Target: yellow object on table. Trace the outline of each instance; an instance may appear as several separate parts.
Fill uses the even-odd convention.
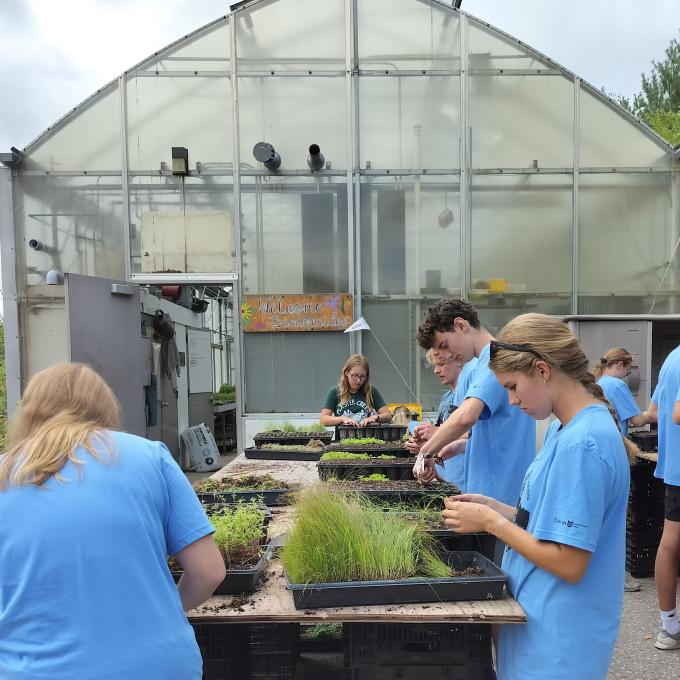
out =
[[[387,406],[391,413],[394,413],[395,409],[402,407],[407,408],[413,414],[417,414],[417,420],[422,421],[423,407],[418,403],[388,403]]]
[[[489,292],[496,293],[502,293],[507,291],[507,279],[501,278],[497,278],[488,280]]]

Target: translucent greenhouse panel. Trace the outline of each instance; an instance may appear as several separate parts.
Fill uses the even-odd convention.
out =
[[[582,88],[580,95],[580,167],[641,167],[670,168],[671,158],[668,147],[664,147],[663,142],[656,142],[632,119],[622,110],[614,104],[609,104]]]
[[[308,149],[311,144],[318,144],[327,162],[334,169],[347,168],[347,130],[345,96],[345,79],[341,77],[316,78],[312,77],[244,77],[239,79],[239,119],[242,168],[264,168],[253,158],[253,147],[260,141],[271,143],[282,158],[281,170],[303,170],[305,174],[309,173],[307,165]]]
[[[230,34],[229,23],[226,18],[222,18],[213,24],[157,53],[139,66],[138,70],[148,72],[199,72],[212,71],[221,72],[227,75],[230,71]]]
[[[649,313],[652,302],[652,295],[661,285],[660,292],[676,296],[680,287],[676,267],[671,267],[662,285],[662,280],[678,235],[672,200],[672,182],[670,173],[649,174],[607,174],[581,175],[579,198],[579,313]]]
[[[275,2],[262,2],[233,15],[236,26],[237,50],[237,68],[239,73],[255,72],[306,71],[345,71],[345,4],[343,0],[279,0]]]
[[[573,183],[571,175],[477,176],[473,180],[471,198],[471,277],[470,298],[477,307],[503,310],[512,309],[514,314],[531,311],[553,314],[565,314],[570,312],[572,281],[571,251],[572,247],[572,211]],[[507,321],[506,315],[489,314],[486,321],[497,326]]]
[[[119,177],[90,175],[65,177],[21,175],[16,181],[17,215],[16,230],[20,289],[45,283],[46,273],[51,270],[116,279],[125,278],[121,181]],[[43,245],[38,252],[28,246],[29,241],[34,239]]]
[[[279,412],[310,413],[320,413],[328,391],[333,385],[337,385],[342,366],[349,355],[349,335],[341,332],[313,332],[307,333],[282,332],[278,333],[244,333],[244,360],[248,370],[244,373],[246,393],[245,412],[250,413],[274,413]],[[301,385],[304,378],[304,389],[290,389],[294,385]]]
[[[88,102],[69,114],[65,120],[53,129],[49,130],[32,145],[27,148],[23,168],[30,171],[39,170],[54,171],[121,171],[121,129],[119,91],[116,83],[96,95]]]
[[[390,177],[368,177],[361,185],[360,203],[361,217],[360,232],[362,293],[367,296],[398,295],[419,297],[460,293],[460,197],[458,176],[420,177],[404,178]]]
[[[26,298],[21,301],[21,340],[23,384],[27,383],[28,379],[40,371],[61,362],[69,362],[70,356],[67,316],[63,285],[32,285],[26,289]]]
[[[230,80],[225,76],[195,76],[177,77],[161,74],[152,76],[132,75],[126,85],[127,92],[128,142],[128,164],[131,171],[159,171],[163,162],[171,166],[171,147],[184,147],[188,149],[189,168],[192,173],[198,172],[196,163],[200,163],[201,172],[231,172],[233,160],[233,115]]]
[[[470,76],[470,99],[471,155],[473,168],[564,168],[573,166],[573,136],[574,84],[567,79],[559,76],[498,76],[489,74]]]
[[[360,79],[359,127],[360,133],[360,163],[362,168],[385,169],[459,169],[460,119],[460,78],[456,76],[435,76],[381,77],[365,76]]]
[[[348,263],[347,191],[344,179],[340,178],[339,183],[330,183],[317,178],[243,177],[241,197],[243,253],[243,278],[244,292],[250,294],[277,293],[320,293],[349,292]]]
[[[415,339],[417,329],[427,307],[427,303],[414,300],[363,300],[362,307],[362,314],[371,328],[372,332],[362,332],[362,352],[369,360],[371,384],[377,388],[387,403],[408,403],[416,401],[422,405],[424,410],[435,410],[444,390],[432,374],[432,367],[428,365],[424,358],[424,351],[417,346]],[[416,400],[409,390],[409,387],[418,396]],[[397,366],[399,373],[395,369],[392,362]],[[384,349],[379,346],[378,341],[383,345]]]
[[[171,176],[158,177],[135,177],[130,180],[131,270],[137,273],[229,273],[237,270],[234,258],[233,197],[231,177],[195,177],[184,179]]]
[[[359,65],[362,70],[392,71],[409,70],[455,70],[460,68],[460,23],[458,14],[438,3],[427,0],[358,0],[358,47]]]
[[[555,64],[534,54],[529,48],[515,39],[503,35],[491,27],[484,25],[478,20],[471,17],[469,23],[469,68],[472,73],[483,71],[497,71],[501,69],[507,71],[518,69],[535,69],[556,68]]]

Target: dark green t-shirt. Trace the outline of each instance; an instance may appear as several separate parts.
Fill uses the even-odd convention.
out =
[[[334,387],[329,390],[323,407],[332,411],[332,415],[339,416],[353,417],[358,415],[365,414],[357,420],[361,421],[372,413],[366,402],[365,393],[363,389],[354,394],[350,394],[349,401],[339,405],[338,387]],[[373,410],[377,411],[387,404],[377,389],[373,386],[372,390],[373,400]]]

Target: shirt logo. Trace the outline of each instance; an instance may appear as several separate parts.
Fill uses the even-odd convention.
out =
[[[587,528],[587,525],[578,523],[571,520],[566,520],[556,517],[555,517],[553,522],[560,524],[569,528],[575,527],[576,528]]]

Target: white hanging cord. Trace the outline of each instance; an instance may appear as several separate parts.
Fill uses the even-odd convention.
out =
[[[657,296],[662,286],[670,268],[673,263],[675,256],[680,245],[680,237],[675,245],[673,252],[665,271],[656,290],[653,295],[653,301],[650,309],[649,314],[651,314],[655,306]]]

